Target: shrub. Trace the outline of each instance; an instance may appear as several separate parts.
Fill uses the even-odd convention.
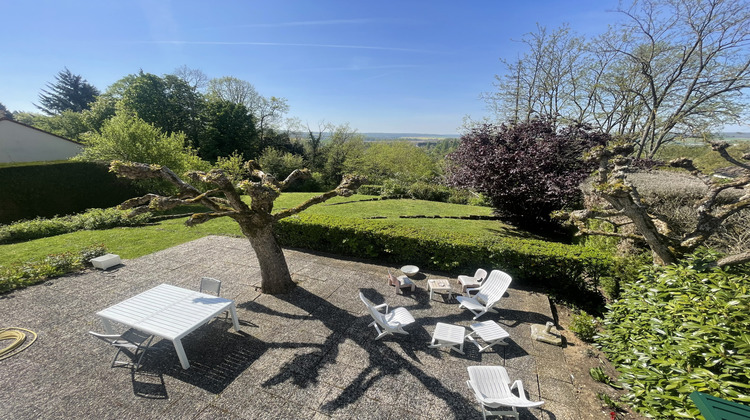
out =
[[[586,342],[593,342],[597,332],[598,322],[596,318],[584,311],[580,311],[578,314],[574,314],[571,320],[570,329],[577,337]]]
[[[17,289],[25,287],[42,282],[50,278],[59,276],[82,269],[89,264],[90,259],[106,254],[106,248],[102,245],[93,245],[82,249],[77,253],[69,252],[48,255],[44,259],[16,264],[6,267],[0,265],[0,293],[5,293]]]
[[[621,373],[620,380],[628,390],[625,399],[647,416],[657,418],[695,418],[700,413],[688,396],[691,392],[698,391],[745,404],[750,403],[750,338],[747,331],[750,318],[750,276],[710,267],[708,260],[692,257],[679,265],[656,268],[642,272],[637,282],[624,285],[621,298],[610,305],[604,321],[605,330],[596,341]]]
[[[0,244],[30,240],[83,230],[89,230],[106,229],[123,226],[134,226],[141,225],[149,221],[151,215],[146,213],[131,217],[127,217],[128,212],[114,208],[106,209],[90,209],[84,213],[70,216],[58,217],[47,219],[38,218],[28,221],[17,222],[0,227]]]
[[[357,191],[358,194],[369,195],[380,196],[382,191],[383,187],[382,185],[361,185]]]
[[[407,194],[413,199],[425,200],[430,201],[447,202],[451,192],[449,188],[438,184],[423,182],[415,182],[409,186]]]
[[[451,272],[472,271],[478,267],[499,268],[509,273],[516,281],[570,291],[585,289],[590,290],[598,285],[599,277],[608,273],[611,256],[596,249],[532,239],[507,237],[500,240],[489,236],[483,238],[455,233],[435,233],[391,223],[386,220],[362,220],[328,216],[303,214],[281,220],[276,226],[275,231],[281,246],[296,247],[358,257],[376,258],[395,263],[412,263],[424,268]]]
[[[381,189],[381,196],[385,198],[408,198],[408,185],[396,180],[390,179],[384,182]]]

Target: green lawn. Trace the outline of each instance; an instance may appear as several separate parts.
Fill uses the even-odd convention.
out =
[[[0,264],[5,265],[42,258],[47,255],[72,250],[77,250],[93,244],[104,244],[108,251],[127,259],[139,257],[211,234],[242,237],[239,226],[229,218],[216,219],[191,228],[185,227],[184,218],[163,221],[151,225],[134,228],[118,228],[94,231],[80,231],[16,244],[0,245]],[[523,232],[497,221],[442,219],[399,219],[399,215],[453,216],[490,215],[492,210],[487,207],[471,206],[415,200],[361,201],[371,199],[371,196],[356,195],[348,198],[338,197],[310,208],[305,212],[332,216],[362,218],[385,215],[390,223],[429,230],[457,232],[480,236],[492,235],[507,236],[529,236]],[[276,211],[293,206],[315,195],[311,193],[285,193],[276,202]]]

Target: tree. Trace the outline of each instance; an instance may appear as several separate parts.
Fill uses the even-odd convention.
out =
[[[207,95],[211,98],[223,100],[238,104],[243,104],[255,118],[257,131],[264,148],[273,145],[266,142],[266,137],[274,135],[273,130],[285,114],[289,109],[286,99],[272,96],[268,98],[261,96],[252,84],[246,81],[230,76],[220,77],[209,81]]]
[[[497,91],[485,95],[489,105],[502,120],[525,121],[540,116],[549,116],[560,121],[572,121],[591,124],[609,134],[625,136],[636,144],[636,156],[652,158],[661,147],[679,137],[701,135],[729,123],[738,123],[746,110],[743,94],[750,86],[750,6],[746,0],[681,0],[667,1],[637,0],[630,7],[617,10],[622,18],[610,31],[589,41],[569,32],[567,25],[551,32],[542,27],[522,38],[528,52],[514,61],[505,61],[506,72],[497,78]]]
[[[351,129],[348,124],[342,124],[335,127],[327,140],[324,148],[325,160],[323,167],[323,179],[328,184],[335,185],[341,181],[345,173],[354,170],[357,162],[364,152],[365,147],[363,136],[358,133],[356,129]]]
[[[188,177],[194,182],[202,182],[216,187],[205,194],[181,179],[167,167],[156,165],[115,161],[111,165],[111,170],[122,176],[132,179],[163,179],[175,185],[179,190],[178,194],[168,197],[151,194],[129,200],[120,206],[125,209],[133,209],[136,214],[153,208],[167,209],[186,204],[201,204],[211,210],[205,213],[194,214],[187,219],[186,226],[192,226],[220,217],[230,217],[238,223],[244,235],[248,238],[260,264],[262,281],[261,286],[262,292],[272,294],[286,293],[296,286],[292,279],[282,250],[273,234],[274,224],[284,218],[297,214],[315,204],[323,202],[337,195],[348,196],[354,193],[360,182],[357,177],[345,177],[337,188],[314,197],[297,206],[272,213],[274,200],[279,197],[281,192],[297,180],[311,176],[308,170],[295,170],[283,181],[278,181],[272,176],[260,170],[253,161],[247,162],[247,169],[251,175],[237,186],[233,185],[221,170],[215,169],[208,172],[189,172]],[[250,204],[245,204],[240,195],[240,191],[244,191],[250,198]]]
[[[194,150],[185,146],[185,136],[181,133],[167,134],[157,127],[146,122],[137,116],[123,111],[118,111],[114,117],[104,123],[100,133],[89,133],[82,138],[85,146],[82,152],[75,159],[90,161],[105,161],[118,160],[137,161],[159,165],[170,166],[180,173],[193,169],[205,168],[207,165],[199,159]]]
[[[16,119],[17,121],[71,140],[80,141],[83,135],[91,130],[86,122],[83,113],[68,110],[56,115],[48,116],[37,113],[21,112],[16,113]]]
[[[626,35],[624,43],[607,45],[635,70],[646,89],[636,92],[646,111],[640,121],[639,136],[636,140],[636,153],[638,157],[645,155],[651,158],[661,146],[674,138],[675,133],[701,133],[726,123],[739,122],[742,90],[750,88],[750,4],[743,0],[677,0],[668,2],[646,1],[635,3],[629,8],[618,10],[626,19],[625,23],[617,26],[615,30]]]
[[[588,160],[599,165],[594,182],[594,194],[610,204],[610,209],[588,209],[559,214],[560,218],[574,223],[582,234],[607,236],[644,241],[650,249],[655,264],[664,265],[675,263],[683,256],[695,250],[713,236],[730,217],[745,209],[750,208],[750,195],[746,192],[740,196],[717,198],[724,191],[746,187],[750,182],[750,165],[734,158],[727,151],[728,143],[712,142],[712,149],[729,163],[740,169],[742,175],[730,181],[721,180],[699,170],[690,159],[682,158],[671,161],[670,166],[687,170],[707,186],[704,196],[694,204],[697,216],[693,229],[678,236],[663,218],[654,214],[641,198],[637,188],[627,180],[627,174],[630,170],[631,155],[635,147],[632,143],[614,144],[592,150]],[[716,264],[722,266],[750,262],[750,252],[743,252],[720,259]],[[608,231],[589,227],[588,220],[606,221],[612,229]],[[635,233],[624,231],[623,226],[634,225]],[[742,159],[750,161],[750,154],[745,154]],[[625,217],[628,224],[616,219]]]
[[[169,134],[183,132],[190,141],[196,141],[200,128],[199,117],[202,111],[203,103],[203,97],[194,91],[185,81],[174,75],[166,75],[162,77],[140,71],[139,75],[131,75],[114,84],[108,91],[120,93],[120,97],[116,104],[135,114],[146,122],[153,124]]]
[[[389,179],[394,179],[409,184],[419,181],[432,182],[439,172],[435,162],[424,149],[406,141],[397,142],[377,142],[369,144],[361,157],[355,164],[356,172],[367,179],[369,183],[377,183]]]
[[[199,69],[195,69],[189,68],[186,64],[174,70],[173,74],[181,79],[187,83],[196,93],[201,91],[207,87],[209,81],[208,77],[204,72]]]
[[[4,105],[5,104],[0,103],[0,118],[6,118],[11,120],[15,119],[13,117],[13,113],[7,109]]]
[[[206,104],[203,117],[204,129],[198,136],[199,153],[201,157],[210,161],[215,161],[219,157],[227,157],[235,151],[241,153],[245,160],[256,158],[260,152],[260,144],[252,116],[244,105],[221,100],[211,100]]]
[[[296,169],[302,169],[304,166],[304,157],[269,147],[265,149],[258,159],[258,163],[265,173],[271,174],[273,176],[278,179],[284,179]]]
[[[308,167],[309,168],[314,171],[322,169],[322,155],[323,150],[322,137],[326,131],[333,131],[333,126],[322,121],[318,122],[318,131],[314,133],[310,128],[308,124],[307,128],[308,136],[304,146]]]
[[[550,120],[533,120],[528,122],[509,126],[481,125],[462,137],[460,146],[448,156],[448,184],[458,187],[470,188],[487,196],[496,210],[500,215],[526,229],[536,231],[551,225],[550,212],[579,204],[582,196],[578,186],[592,170],[593,165],[582,160],[583,152],[596,145],[604,144],[607,136],[580,125],[566,127],[557,131]]]
[[[47,115],[55,115],[67,110],[78,112],[88,109],[90,103],[93,102],[100,93],[98,89],[89,83],[79,75],[75,75],[66,68],[55,76],[56,81],[53,83],[47,83],[47,89],[42,89],[39,98],[40,105],[34,105]]]

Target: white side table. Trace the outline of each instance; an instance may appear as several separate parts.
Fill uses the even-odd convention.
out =
[[[466,340],[474,343],[478,348],[480,352],[482,352],[487,349],[496,344],[503,345],[509,344],[504,340],[509,337],[508,333],[494,321],[484,321],[476,323],[470,325],[470,327],[473,331],[466,336]],[[487,344],[483,347],[473,335],[477,335]]]
[[[431,348],[447,347],[460,353],[460,354],[464,354],[463,348],[465,336],[465,327],[438,322],[433,333],[431,344],[428,346]]]
[[[434,292],[441,293],[447,293],[450,300],[452,297],[452,287],[447,279],[429,279],[428,282],[429,296],[430,300],[432,300]]]

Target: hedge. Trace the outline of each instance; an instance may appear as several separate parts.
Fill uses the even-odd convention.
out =
[[[750,291],[750,276],[746,273],[735,273],[717,268],[710,268],[693,258],[679,264],[642,271],[639,281],[625,285],[620,299],[611,303],[604,322],[605,330],[596,340],[620,373],[619,380],[628,391],[624,399],[647,417],[659,419],[698,418],[699,410],[688,396],[693,392],[698,391],[743,404],[750,403]]]
[[[129,198],[140,195],[140,191],[128,181],[117,177],[108,171],[107,165],[88,162],[65,162],[61,163],[0,167],[0,224],[5,224],[20,220],[78,213],[90,208],[105,208],[119,204]]]
[[[503,237],[495,238],[488,236],[483,238],[453,233],[433,233],[393,224],[385,220],[363,220],[317,215],[298,215],[280,221],[275,230],[278,239],[282,246],[302,248],[344,255],[377,259],[397,264],[413,263],[423,268],[454,273],[463,272],[472,272],[481,267],[506,271],[516,280],[530,285],[564,289],[572,287],[579,289],[588,289],[597,284],[600,277],[608,273],[612,260],[611,255],[592,248],[532,239]]]

